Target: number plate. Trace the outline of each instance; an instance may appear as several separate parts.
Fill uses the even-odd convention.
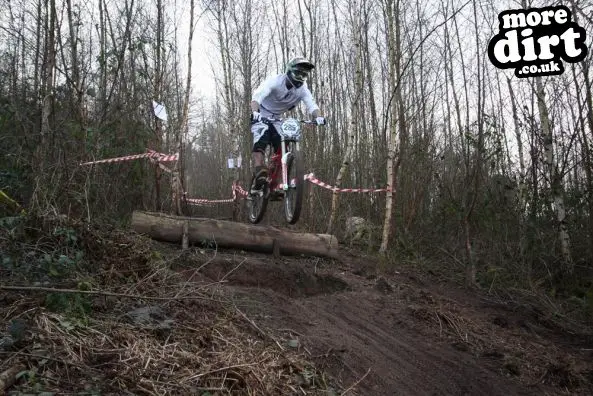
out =
[[[300,139],[300,124],[296,119],[290,118],[284,121],[281,126],[281,134],[285,139],[298,140]]]

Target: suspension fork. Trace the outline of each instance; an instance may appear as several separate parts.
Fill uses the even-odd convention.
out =
[[[287,166],[288,155],[293,155],[292,151],[287,151],[287,146],[292,143],[294,144],[294,150],[297,151],[299,150],[299,142],[289,142],[282,140],[282,155],[281,159],[282,167],[282,181],[283,179],[282,188],[286,192],[289,187],[288,181]]]
[[[281,160],[282,176],[282,188],[285,192],[287,189],[287,165],[286,167],[287,161],[287,157],[288,153],[287,150],[287,146],[289,143],[283,139],[282,140],[281,146],[282,152]]]

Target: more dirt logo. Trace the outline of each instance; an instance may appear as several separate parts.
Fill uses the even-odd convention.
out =
[[[499,33],[492,38],[488,47],[488,55],[492,63],[499,69],[515,68],[515,75],[520,78],[538,76],[560,75],[565,71],[562,61],[573,63],[581,61],[586,57],[588,50],[585,43],[586,37],[586,31],[572,20],[572,15],[569,9],[564,6],[510,10],[504,11],[499,14]]]

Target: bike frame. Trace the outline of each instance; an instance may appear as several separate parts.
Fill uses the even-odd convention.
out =
[[[300,152],[300,143],[298,140],[286,139],[281,133],[277,131],[281,138],[281,144],[277,151],[270,156],[270,162],[267,166],[272,169],[268,177],[269,187],[271,192],[283,192],[288,190],[289,186],[294,185],[294,181],[288,181],[287,169],[288,147],[290,143],[294,143],[295,151]],[[302,120],[297,120],[299,123],[307,125],[317,125],[314,121]],[[271,119],[267,118],[266,121],[271,122],[278,121],[282,122],[284,119]],[[281,172],[282,178],[282,182],[278,184],[279,172]]]
[[[287,164],[288,144],[292,142],[295,144],[295,148],[298,153],[299,149],[299,142],[292,140],[285,140],[282,138],[281,144],[277,151],[271,155],[269,167],[272,169],[269,176],[269,181],[270,191],[276,192],[281,191],[286,191],[289,187],[286,162]],[[280,174],[282,175],[281,183],[278,183]]]

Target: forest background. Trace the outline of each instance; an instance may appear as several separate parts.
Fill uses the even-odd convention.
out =
[[[81,162],[146,152],[181,153],[178,168],[187,196],[213,199],[230,198],[232,180],[248,181],[251,138],[249,131],[249,104],[253,90],[268,75],[281,72],[288,58],[303,54],[317,65],[308,84],[328,121],[327,128],[306,129],[303,144],[307,172],[332,185],[344,187],[394,188],[392,193],[340,195],[311,185],[299,229],[314,232],[333,232],[342,238],[345,219],[354,215],[366,218],[370,225],[363,247],[418,265],[430,262],[431,267],[483,287],[526,288],[569,297],[574,309],[591,316],[593,304],[593,200],[591,56],[576,64],[565,63],[566,72],[560,76],[517,79],[511,70],[497,70],[487,57],[488,42],[498,31],[498,14],[505,9],[552,5],[547,2],[486,1],[328,0],[270,1],[266,0],[150,1],[1,0],[0,25],[0,190],[32,214],[60,214],[79,219],[125,224],[134,209],[170,211],[173,206],[168,178],[147,160],[83,167]],[[593,1],[564,1],[585,31],[592,32]],[[185,207],[190,215],[227,216],[230,209]],[[154,116],[153,101],[166,105],[168,117],[166,122]],[[244,158],[242,169],[226,169],[228,156]],[[15,213],[6,197],[1,214],[5,220]],[[292,115],[305,117],[300,108]]]

